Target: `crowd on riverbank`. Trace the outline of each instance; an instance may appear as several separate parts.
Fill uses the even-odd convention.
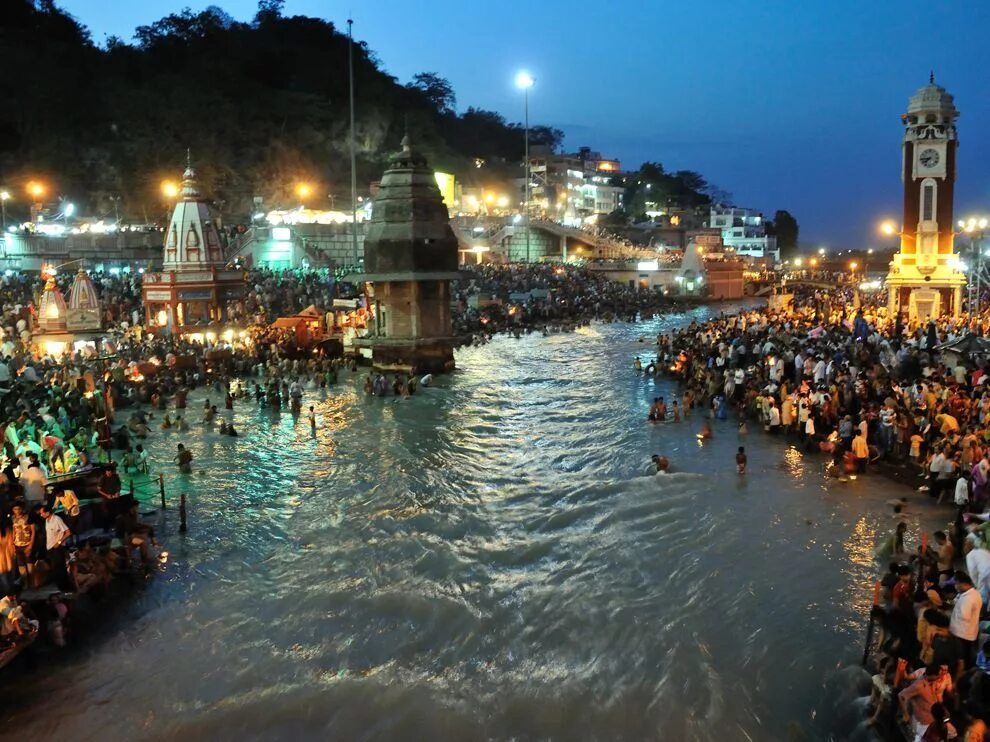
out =
[[[879,302],[853,309],[853,288],[801,294],[790,311],[756,310],[700,323],[658,337],[656,358],[635,359],[640,373],[672,376],[681,383],[681,411],[701,407],[717,418],[731,418],[774,436],[790,436],[796,445],[831,458],[827,467],[836,476],[884,473],[914,484],[920,494],[945,504],[948,526],[916,549],[904,549],[908,501],[895,501],[896,526],[877,550],[886,571],[878,591],[876,614],[882,626],[875,661],[877,687],[870,724],[885,730],[902,714],[914,740],[948,739],[965,730],[967,739],[982,739],[990,713],[990,643],[984,648],[990,599],[990,559],[985,522],[990,516],[990,367],[984,359],[942,353],[938,347],[965,334],[966,323],[943,320],[922,325],[888,321]],[[682,414],[664,405],[659,409],[671,417]]]

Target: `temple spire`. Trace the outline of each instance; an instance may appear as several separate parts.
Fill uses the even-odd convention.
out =
[[[930,72],[930,84],[934,84],[935,83],[935,79],[934,72],[932,69]]]

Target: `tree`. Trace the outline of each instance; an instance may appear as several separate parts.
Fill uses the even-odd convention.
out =
[[[777,210],[770,226],[772,231],[777,237],[777,245],[783,254],[786,251],[790,252],[796,250],[798,246],[799,228],[797,220],[786,210]]]
[[[285,0],[259,0],[258,6],[258,10],[255,16],[255,23],[259,25],[276,21],[281,18]]]
[[[564,137],[564,133],[559,128],[541,125],[530,126],[529,135],[530,143],[547,147],[550,151],[555,153],[561,150]]]
[[[453,113],[456,106],[456,97],[452,86],[450,82],[436,73],[420,73],[415,75],[412,82],[407,86],[413,89],[421,91],[432,104],[438,113],[444,114]]]

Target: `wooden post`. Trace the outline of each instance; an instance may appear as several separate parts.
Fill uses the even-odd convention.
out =
[[[166,510],[166,503],[164,483],[163,474],[160,472],[159,477],[160,501],[162,510]]]
[[[875,616],[876,610],[879,606],[881,589],[881,585],[880,581],[876,581],[874,587],[874,594],[873,601],[871,606],[868,627],[861,664],[865,666],[867,662],[872,641],[876,619]]]
[[[180,502],[179,511],[180,521],[179,532],[184,534],[187,530],[187,519],[186,498],[186,494],[184,493],[180,495]]]

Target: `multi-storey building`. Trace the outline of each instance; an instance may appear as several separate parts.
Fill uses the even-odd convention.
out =
[[[710,208],[708,227],[721,230],[723,247],[732,249],[736,254],[761,259],[768,259],[776,263],[780,258],[775,236],[766,235],[766,221],[762,214],[752,209],[715,205]]]

